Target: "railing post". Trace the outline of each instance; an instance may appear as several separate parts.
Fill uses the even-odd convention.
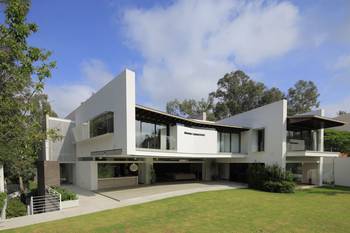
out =
[[[61,195],[61,194],[59,194],[59,210],[62,210]]]
[[[30,214],[33,215],[34,214],[33,211],[33,196],[31,196],[30,201]]]

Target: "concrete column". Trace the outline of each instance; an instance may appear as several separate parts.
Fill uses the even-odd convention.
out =
[[[320,129],[319,131],[318,129],[318,135],[317,139],[318,137],[318,143],[317,141],[318,145],[318,150],[322,152],[324,151],[324,129]]]
[[[153,158],[145,158],[144,169],[144,180],[145,184],[150,184],[152,183],[152,179],[153,163]]]
[[[318,134],[316,130],[312,130],[311,132],[312,136],[312,149],[313,151],[317,151],[318,143],[318,139],[317,135],[318,137],[317,133]]]
[[[319,180],[318,181],[318,185],[321,186],[323,185],[323,157],[320,157],[318,168],[318,176]]]

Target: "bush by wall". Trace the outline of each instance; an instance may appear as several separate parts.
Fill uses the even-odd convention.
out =
[[[3,207],[5,202],[6,197],[7,199],[7,194],[4,192],[0,192],[0,211]]]
[[[291,173],[286,171],[282,169],[277,165],[267,166],[260,164],[251,164],[248,169],[248,186],[251,188],[271,192],[286,193],[290,193],[294,192],[295,185],[293,181],[293,177]]]
[[[74,200],[78,199],[77,194],[73,192],[64,188],[60,187],[52,187],[54,190],[61,194],[61,200],[63,201],[70,200]]]
[[[6,218],[11,218],[16,217],[23,216],[27,215],[27,210],[26,205],[21,202],[19,198],[13,198],[8,200],[6,211]]]

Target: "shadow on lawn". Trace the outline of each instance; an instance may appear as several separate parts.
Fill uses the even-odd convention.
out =
[[[321,187],[309,189],[302,190],[303,193],[314,194],[322,194],[332,196],[339,194],[346,194],[350,195],[350,187],[336,186],[335,187],[329,186],[324,186],[322,187]]]

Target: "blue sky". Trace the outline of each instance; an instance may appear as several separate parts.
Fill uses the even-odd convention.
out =
[[[250,75],[253,79],[264,82],[269,87],[275,86],[285,91],[300,79],[315,81],[319,89],[321,105],[331,115],[340,110],[350,111],[350,2],[346,0],[324,1],[218,1],[211,0],[195,1],[110,1],[106,0],[92,1],[72,0],[49,1],[37,0],[32,2],[32,7],[28,19],[38,24],[40,31],[30,38],[30,43],[52,51],[52,59],[57,61],[57,67],[53,72],[53,76],[47,83],[46,91],[54,108],[63,117],[126,67],[136,72],[137,86],[137,102],[143,104],[163,109],[167,100],[174,98],[197,98],[206,97],[209,92],[215,90],[217,80],[227,72],[241,69]]]

